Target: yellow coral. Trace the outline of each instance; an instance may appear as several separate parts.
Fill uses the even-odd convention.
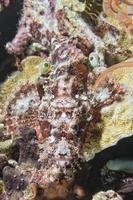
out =
[[[84,148],[84,152],[86,160],[92,159],[94,157],[95,153],[99,152],[104,149],[114,145],[122,138],[124,138],[133,135],[133,102],[132,98],[133,90],[133,62],[127,62],[126,64],[122,63],[121,66],[123,66],[115,69],[111,74],[119,84],[123,86],[126,90],[126,92],[121,102],[115,102],[111,105],[104,107],[101,111],[101,113],[102,117],[100,127],[101,125],[101,132],[97,135],[91,134],[93,135],[88,134]]]
[[[39,68],[39,64],[43,62],[45,60],[38,56],[30,56],[23,60],[22,63],[23,71],[18,71],[14,73],[1,85],[0,94],[0,109],[3,110],[3,106],[10,96],[16,91],[19,86],[28,81],[32,82],[36,81],[38,77],[39,77],[41,73],[41,69]]]
[[[111,25],[115,26],[119,31],[120,35],[120,37],[118,43],[119,47],[121,48],[125,48],[131,51],[133,51],[133,17],[131,1],[130,3],[125,1],[113,0],[103,0],[103,10],[107,16],[105,19],[105,21]],[[106,38],[104,38],[106,44]]]
[[[68,7],[73,10],[76,11],[82,12],[85,8],[85,2],[80,1],[82,2],[75,0],[62,0],[63,5]]]
[[[92,200],[122,200],[122,198],[119,194],[112,190],[107,190],[109,191],[101,191],[97,193],[93,196]]]

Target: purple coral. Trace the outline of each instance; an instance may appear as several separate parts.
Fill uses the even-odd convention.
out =
[[[8,192],[14,192],[15,190],[18,191],[24,190],[26,187],[28,182],[27,179],[26,175],[22,174],[19,170],[8,166],[6,166],[3,170],[3,179],[5,187]]]
[[[13,53],[16,55],[20,55],[23,57],[24,54],[27,55],[32,51],[32,44],[37,43],[42,46],[42,50],[40,49],[39,55],[43,57],[43,49],[45,48],[47,52],[49,52],[48,56],[51,62],[54,66],[61,65],[65,63],[69,64],[74,62],[78,62],[79,60],[86,59],[89,54],[92,50],[94,41],[89,40],[90,36],[88,38],[88,32],[84,33],[84,27],[77,28],[77,33],[71,34],[71,29],[74,30],[75,28],[74,22],[69,18],[64,6],[63,5],[61,10],[56,1],[49,1],[45,0],[41,1],[33,1],[27,0],[29,1],[24,1],[22,18],[19,25],[18,32],[12,42],[7,43],[6,47],[9,53]],[[37,53],[33,52],[32,55]]]
[[[13,41],[8,43],[6,46],[9,52],[10,53],[14,53],[16,55],[20,55],[23,51],[25,48],[31,37],[30,33],[28,32],[24,26],[23,24],[19,29],[19,30],[16,36]]]

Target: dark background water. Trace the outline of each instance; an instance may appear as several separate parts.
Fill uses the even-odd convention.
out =
[[[1,12],[0,13],[0,82],[4,81],[7,76],[17,68],[13,65],[14,56],[8,54],[5,48],[5,46],[7,42],[12,40],[14,37],[17,31],[17,28],[21,13],[22,8],[23,0],[12,0],[10,6],[6,8]]]

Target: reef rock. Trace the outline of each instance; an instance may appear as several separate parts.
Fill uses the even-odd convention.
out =
[[[118,194],[114,191],[113,190],[109,190],[105,192],[102,191],[98,193],[93,196],[92,200],[122,200],[123,198]]]
[[[110,105],[108,105],[104,106],[101,110],[101,122],[97,124],[97,128],[100,130],[98,135],[94,134],[90,135],[86,139],[85,147],[86,155],[86,160],[88,154],[88,160],[94,156],[96,152],[99,152],[104,149],[114,145],[121,139],[132,135],[133,133],[133,122],[132,101],[133,81],[132,77],[133,73],[133,63],[132,61],[130,62],[123,62],[119,64],[113,66],[108,69],[102,74],[100,75],[95,84],[95,90],[104,87],[102,86],[107,87],[105,91],[104,89],[98,98],[106,98],[109,94],[108,86],[107,81],[109,79],[114,79],[116,83],[120,85],[125,91],[125,92],[122,99],[117,101],[116,101]]]

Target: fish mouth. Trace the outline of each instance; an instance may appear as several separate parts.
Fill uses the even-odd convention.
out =
[[[68,157],[66,158],[62,156],[63,157],[54,157],[53,160],[56,161],[57,165],[64,167],[70,165],[71,160],[72,162],[72,157]]]
[[[59,157],[54,157],[53,160],[58,161],[71,161],[72,159],[72,157],[67,157],[67,158],[63,156]]]

